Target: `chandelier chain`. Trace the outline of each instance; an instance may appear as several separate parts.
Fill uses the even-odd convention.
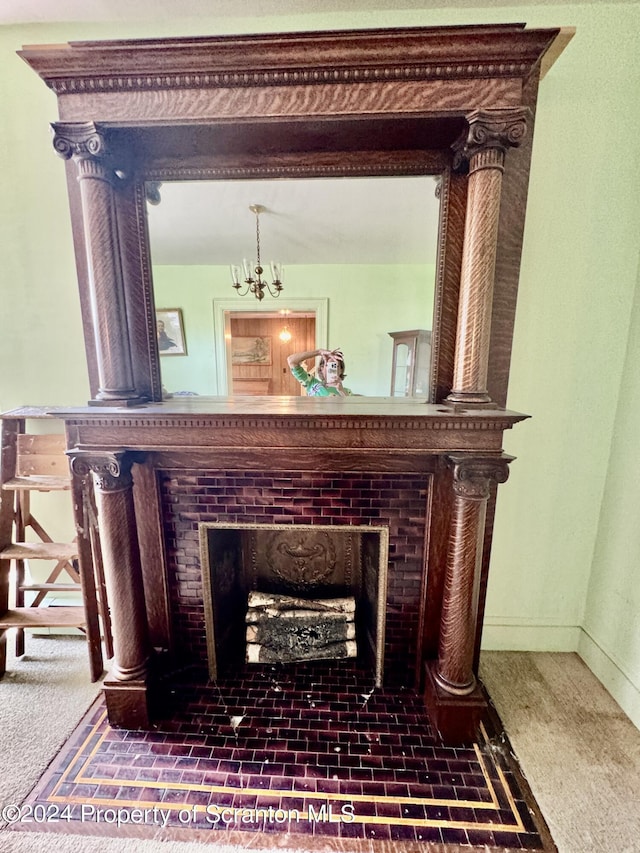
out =
[[[257,265],[261,267],[260,250],[260,234],[259,217],[259,213],[256,213],[256,237]]]

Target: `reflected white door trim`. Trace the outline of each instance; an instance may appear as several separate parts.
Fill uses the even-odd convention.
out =
[[[216,365],[217,395],[228,396],[230,383],[229,378],[230,365],[228,361],[229,317],[231,312],[260,312],[271,313],[286,309],[292,312],[315,312],[316,348],[328,348],[328,298],[287,298],[286,302],[282,297],[275,306],[271,299],[266,304],[241,298],[213,299],[214,325],[214,340]]]

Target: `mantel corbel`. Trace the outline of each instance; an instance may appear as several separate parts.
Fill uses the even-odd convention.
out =
[[[487,388],[493,295],[503,169],[508,148],[517,147],[526,136],[529,108],[515,107],[490,110],[476,110],[467,115],[468,128],[454,145],[454,167],[468,171],[468,191],[459,294],[454,367],[453,387],[447,398],[448,402],[481,405],[492,404]]]
[[[132,358],[130,347],[121,251],[117,220],[116,194],[124,179],[124,164],[118,164],[105,130],[93,122],[59,122],[51,125],[54,132],[53,144],[56,151],[63,159],[73,161],[76,165],[80,192],[87,270],[90,309],[97,364],[98,390],[90,405],[134,405],[144,401],[136,391]]]
[[[75,475],[83,478],[89,475],[93,475],[96,486],[101,492],[114,492],[132,488],[133,483],[131,472],[132,465],[142,459],[141,454],[127,450],[109,451],[99,451],[74,449],[66,452],[70,459],[71,470]]]

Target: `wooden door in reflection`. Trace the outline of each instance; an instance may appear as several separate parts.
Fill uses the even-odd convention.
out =
[[[230,393],[257,396],[271,395],[280,396],[300,396],[302,387],[291,375],[286,358],[292,353],[315,349],[315,316],[292,313],[286,316],[261,315],[257,312],[239,313],[232,313],[230,319],[231,340],[232,386]],[[290,340],[282,340],[280,336],[285,327],[291,335]]]

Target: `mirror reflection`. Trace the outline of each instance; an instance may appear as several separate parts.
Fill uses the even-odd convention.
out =
[[[155,305],[163,333],[177,344],[168,348],[164,336],[160,353],[163,386],[170,394],[227,395],[300,395],[305,391],[290,374],[287,357],[293,353],[340,348],[344,354],[345,383],[356,395],[398,396],[400,387],[423,397],[428,393],[429,360],[421,358],[419,382],[398,384],[393,335],[404,330],[431,333],[433,312],[439,209],[434,176],[168,182],[161,185],[155,200],[147,205]],[[276,298],[268,291],[275,268],[281,287]],[[246,280],[264,280],[262,299]],[[313,373],[318,359],[307,359],[306,369]]]
[[[399,343],[396,348],[396,358],[392,373],[392,396],[403,396],[409,394],[408,378],[411,361],[411,355],[408,344],[404,343]]]

